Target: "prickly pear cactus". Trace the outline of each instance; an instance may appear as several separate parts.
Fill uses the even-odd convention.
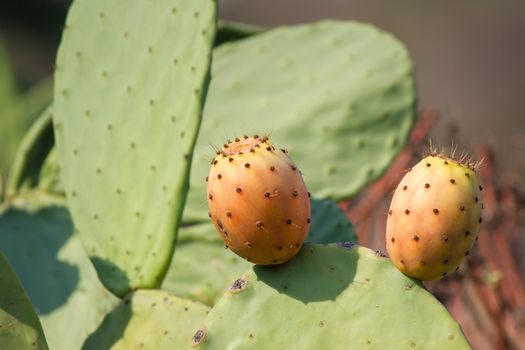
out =
[[[47,350],[48,348],[41,325],[29,299],[15,273],[9,264],[5,256],[0,251],[0,344],[2,349],[26,349]]]
[[[338,208],[336,203],[329,199],[322,200],[311,198],[311,214],[312,218],[311,223],[310,230],[306,239],[306,242],[311,243],[320,243],[324,244],[342,242],[357,242],[356,234],[353,226],[346,215]]]
[[[208,305],[212,306],[236,278],[250,267],[250,263],[225,249],[224,244],[211,223],[205,223],[181,228],[177,239],[177,247],[167,274],[162,284],[162,288],[179,297],[198,301]]]
[[[63,196],[65,193],[62,183],[60,179],[60,167],[58,163],[56,148],[53,147],[46,158],[42,167],[40,171],[38,184],[38,188],[49,193],[51,193]]]
[[[70,9],[58,54],[55,78],[54,127],[62,180],[75,225],[104,285],[118,296],[124,296],[130,289],[159,287],[169,265],[188,185],[188,173],[207,88],[208,73],[215,30],[215,0],[171,0],[130,2],[126,0],[77,0]]]
[[[61,197],[51,196],[39,191],[32,191],[12,198],[10,206],[0,215],[0,249],[8,257],[26,289],[39,316],[50,347],[56,350],[66,350],[79,349],[89,333],[95,330],[106,314],[116,305],[117,299],[103,287],[77,236],[73,232],[73,225]]]
[[[209,175],[206,179],[209,215],[227,247],[240,256],[253,263],[263,265],[284,263],[296,255],[304,241],[309,230],[311,219],[309,194],[297,165],[290,159],[285,149],[277,149],[267,138],[256,135],[252,137],[245,136],[241,139],[237,138],[223,147],[212,161]]]
[[[344,244],[323,246],[306,244],[300,252],[290,263],[277,266],[255,266],[232,285],[230,289],[209,313],[204,323],[195,333],[199,342],[199,349],[339,349],[419,349],[470,349],[461,329],[444,308],[420,283],[400,273],[388,259],[378,256],[368,249]]]
[[[205,115],[195,153],[191,176],[191,188],[184,216],[186,221],[206,220],[207,209],[204,201],[206,189],[202,180],[208,172],[210,149],[209,145],[222,145],[223,138],[249,132],[271,132],[272,140],[289,148],[291,156],[301,167],[308,188],[316,198],[344,199],[356,193],[367,184],[381,176],[406,141],[415,117],[415,91],[412,62],[404,46],[391,35],[369,25],[353,22],[324,21],[317,23],[277,28],[238,41],[222,45],[214,51],[213,77],[205,110]]]
[[[211,223],[181,227],[177,241],[177,248],[162,287],[172,293],[180,297],[199,301],[211,306],[215,304],[232,283],[245,271],[252,265],[248,262],[233,254],[224,247],[224,243]],[[320,243],[345,242],[356,242],[356,236],[351,223],[336,205],[331,200],[318,200],[311,198],[311,225],[306,241]]]
[[[395,265],[405,274],[423,280],[430,280],[440,278],[457,269],[462,261],[470,252],[477,237],[482,218],[481,212],[483,206],[481,192],[482,188],[478,182],[475,166],[461,163],[444,155],[431,155],[424,158],[405,175],[398,186],[393,197],[388,216],[386,240],[387,250]]]
[[[12,196],[23,187],[29,188],[36,186],[39,178],[40,171],[47,156],[54,144],[54,140],[51,116],[51,107],[48,107],[33,124],[22,140],[15,156],[8,180],[7,189],[7,195]]]
[[[237,41],[251,36],[260,33],[264,31],[264,28],[252,25],[231,21],[219,20],[218,26],[217,35],[215,39],[215,46],[218,46],[227,42]]]
[[[87,338],[82,350],[98,350],[102,349],[121,350],[133,349],[156,350],[190,349],[191,337],[195,328],[199,327],[209,309],[208,307],[197,302],[181,299],[170,295],[164,291],[154,290],[139,290],[132,293],[123,300],[120,305],[107,315],[104,321],[98,329]]]

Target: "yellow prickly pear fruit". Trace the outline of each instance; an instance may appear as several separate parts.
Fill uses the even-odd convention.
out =
[[[310,224],[310,199],[300,171],[284,149],[277,149],[270,142],[267,137],[261,138],[257,136],[251,137],[246,136],[224,145],[213,160],[207,181],[209,215],[227,247],[240,256],[253,263],[262,265],[279,264],[286,262],[298,253],[308,233]]]
[[[481,212],[483,207],[481,194],[482,188],[479,184],[476,172],[476,166],[462,163],[440,154],[434,154],[423,159],[404,176],[394,193],[387,220],[386,247],[391,259],[401,272],[421,280],[438,279],[457,269],[465,256],[469,255],[477,236],[482,219]]]

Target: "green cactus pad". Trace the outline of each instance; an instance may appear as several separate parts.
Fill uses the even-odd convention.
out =
[[[118,307],[113,310],[105,319],[101,325],[86,341],[82,349],[89,350],[109,349],[114,350],[142,349],[147,350],[159,350],[190,349],[194,330],[200,326],[210,308],[197,302],[177,298],[163,291],[155,290],[138,290],[125,298]]]
[[[324,246],[316,245],[305,245],[299,254],[289,263],[278,266],[255,266],[235,284],[238,293],[227,293],[210,312],[203,326],[206,340],[199,348],[206,349],[350,349],[470,349],[468,344],[459,326],[440,303],[417,281],[409,278],[398,271],[387,258],[380,257],[368,249],[346,244]]]
[[[241,258],[225,248],[222,240],[211,222],[181,228],[177,242],[177,248],[162,287],[174,294],[181,297],[199,301],[211,306],[215,304],[236,278],[249,268],[252,264]],[[337,206],[331,200],[320,200],[312,199],[311,203],[312,213],[310,231],[306,241],[318,243],[347,242],[356,242],[356,237],[351,223]]]
[[[39,350],[48,348],[41,325],[29,299],[15,273],[4,255],[0,251],[0,347],[3,349],[21,349],[19,350],[32,349]]]
[[[61,350],[79,349],[87,335],[97,327],[105,315],[116,303],[117,299],[103,287],[77,236],[73,234],[73,225],[62,198],[49,196],[41,192],[29,192],[13,198],[11,206],[4,210],[0,216],[0,249],[8,256],[25,287],[39,315],[49,344],[52,349]]]
[[[221,20],[218,24],[218,28],[214,46],[218,46],[227,42],[237,41],[251,36],[260,33],[264,31],[265,29],[261,27],[242,23],[231,21],[227,21]]]
[[[54,127],[62,180],[75,225],[104,285],[118,296],[124,296],[131,288],[151,288],[159,286],[169,265],[188,186],[189,169],[206,93],[215,27],[216,5],[213,0],[114,1],[96,0],[80,0],[74,2],[69,12],[57,60],[54,109]]]
[[[184,221],[206,220],[205,179],[209,169],[209,161],[213,155],[210,145],[220,146],[228,139],[247,133],[271,133],[272,142],[289,149],[291,157],[302,171],[309,191],[317,198],[330,198],[337,201],[353,195],[367,184],[381,176],[406,142],[415,118],[415,88],[412,62],[404,46],[391,35],[369,25],[353,22],[322,21],[318,23],[274,29],[242,40],[222,45],[215,50],[210,89],[204,113],[204,120],[195,151],[190,190],[184,216]]]
[[[48,107],[34,123],[22,140],[15,157],[8,180],[7,189],[7,195],[12,196],[23,187],[32,187],[36,185],[38,181],[40,171],[47,156],[54,144],[54,140],[51,116],[51,107]]]
[[[225,248],[222,240],[211,222],[187,227],[181,229],[177,241],[177,248],[162,287],[177,296],[199,301],[212,306],[235,279],[252,265]]]
[[[353,225],[347,217],[337,205],[330,199],[320,200],[312,198],[311,203],[311,214],[312,218],[310,230],[305,242],[312,243],[320,243],[357,242],[356,234]]]
[[[58,163],[56,148],[53,147],[46,158],[42,167],[40,171],[39,177],[38,188],[46,192],[55,194],[63,196],[65,192],[60,179],[60,167]]]

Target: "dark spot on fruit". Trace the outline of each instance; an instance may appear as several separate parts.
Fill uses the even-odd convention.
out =
[[[450,164],[448,162],[448,161],[445,160],[444,163],[446,165]]]
[[[460,206],[460,208],[459,208],[462,213],[465,209],[465,207],[464,206]]]
[[[405,264],[404,260],[400,260],[400,263],[404,265]]]
[[[465,175],[468,179],[470,176],[470,174],[469,173],[465,173]]]
[[[242,191],[242,189],[238,187],[237,187],[235,191],[238,193],[241,193]]]
[[[298,193],[295,189],[292,193],[293,196],[296,197],[298,196]]]
[[[263,225],[262,221],[257,221],[256,223],[256,227],[260,228],[264,226]]]
[[[272,150],[270,146],[266,147],[267,152],[268,151],[271,151]]]
[[[248,248],[252,248],[253,247],[252,243],[248,242],[245,242],[245,244]]]
[[[433,213],[437,215],[439,213],[439,209],[435,208],[433,209]]]
[[[225,230],[223,230],[224,235],[227,236],[228,236],[228,232]]]
[[[447,234],[443,234],[441,238],[443,240],[441,241],[448,242],[448,238],[449,239]]]
[[[428,188],[426,189],[430,188],[430,184],[428,183],[426,183],[425,186],[425,188]]]
[[[229,159],[229,162],[232,162],[234,159],[231,157],[229,157],[228,161]]]
[[[235,142],[240,142],[240,139],[239,138],[235,138]]]
[[[278,251],[282,251],[283,247],[282,246],[278,246],[277,249]]]
[[[449,180],[451,184],[455,184],[455,179],[451,179]]]
[[[415,234],[413,236],[413,240],[417,242],[419,241],[419,236]]]
[[[293,171],[296,171],[298,169],[296,167],[292,165],[291,167]]]
[[[217,177],[219,180],[223,177],[222,176],[221,174],[218,174]]]
[[[475,202],[478,202],[480,200],[478,199],[480,198],[476,197],[474,198]]]
[[[393,236],[391,239],[392,244],[393,243],[395,242],[395,238]]]
[[[391,215],[392,215],[392,210],[389,210],[388,214]]]
[[[479,223],[482,223],[482,217],[479,218]]]
[[[296,246],[294,247],[299,248],[300,246],[300,244],[296,244]]]
[[[311,220],[309,217],[307,220],[308,225],[310,222],[311,224]]]
[[[227,217],[230,218],[232,217],[232,213],[229,211],[227,211],[226,214]]]
[[[210,177],[206,176],[205,181],[208,182],[209,178]]]
[[[265,192],[264,195],[264,197],[269,198],[270,196],[270,192]]]
[[[479,190],[482,191],[483,189],[483,188],[480,184],[479,186]]]
[[[443,277],[447,275],[447,272],[444,272],[442,275]]]
[[[250,166],[250,164],[249,163],[245,163],[245,166],[244,164],[245,168],[249,168]]]
[[[465,232],[465,236],[468,236],[472,233],[468,230],[466,231]]]
[[[256,134],[252,137],[255,139],[258,139],[259,137],[260,136]]]
[[[448,264],[449,263],[448,259],[445,259],[443,262],[443,264]]]
[[[465,256],[467,256],[471,253],[470,252],[468,249],[465,253]]]
[[[408,209],[406,209],[405,212],[406,215],[409,215],[410,214],[410,210]]]
[[[407,186],[405,185],[403,188],[403,190],[407,190]]]
[[[271,166],[270,169],[271,171],[275,171],[275,166]]]
[[[283,153],[287,153],[287,150],[286,149],[282,149],[281,150]]]
[[[209,200],[213,200],[213,195],[211,194],[208,195]]]
[[[432,165],[430,163],[426,163],[426,166],[429,167]]]
[[[228,144],[224,144],[223,146],[224,148],[228,148],[230,146]]]
[[[223,225],[221,221],[222,220],[217,220],[217,224],[220,229],[223,230]]]
[[[292,224],[292,220],[291,219],[287,219],[286,222],[286,224],[291,225]]]
[[[273,263],[277,263],[277,259],[273,259]]]
[[[309,199],[311,197],[311,193],[309,192],[307,192]]]

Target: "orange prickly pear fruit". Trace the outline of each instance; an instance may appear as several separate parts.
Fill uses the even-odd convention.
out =
[[[476,240],[482,219],[481,211],[483,207],[481,194],[482,188],[479,184],[475,166],[471,164],[464,164],[441,154],[434,154],[424,158],[405,175],[394,193],[387,220],[386,247],[391,259],[401,272],[421,280],[438,279],[457,269],[463,260],[470,252]]]
[[[207,181],[207,188],[209,215],[227,247],[243,258],[253,263],[262,265],[281,264],[289,260],[298,253],[308,233],[310,224],[310,199],[300,171],[284,149],[278,149],[265,137],[256,136],[252,137],[246,136],[224,145],[213,160]]]

